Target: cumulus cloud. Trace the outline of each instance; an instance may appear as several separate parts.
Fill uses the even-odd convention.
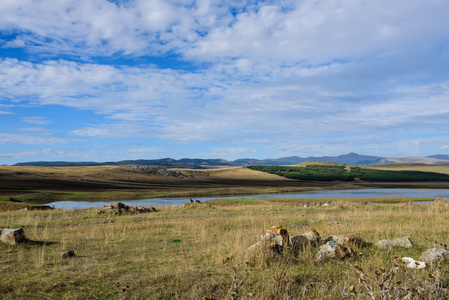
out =
[[[411,130],[418,134],[447,132],[449,84],[446,67],[449,62],[448,25],[449,2],[441,0],[428,2],[348,0],[312,1],[218,1],[204,0],[174,1],[152,0],[111,1],[101,0],[57,1],[8,0],[0,2],[0,48],[24,51],[22,56],[3,55],[0,59],[0,105],[2,118],[15,113],[18,107],[62,106],[96,113],[95,120],[80,120],[75,129],[69,129],[70,138],[44,137],[5,133],[0,138],[5,143],[60,143],[79,135],[86,139],[129,138],[161,139],[180,144],[229,143],[227,147],[211,146],[208,153],[221,152],[231,156],[260,147],[282,144],[278,152],[289,153],[313,153],[347,149],[348,141],[370,145],[377,134],[389,135],[393,142],[379,141],[387,150],[397,138]],[[22,122],[36,125],[59,126],[50,116],[19,117]],[[360,147],[369,151],[380,150],[374,146]],[[442,147],[447,144],[434,141]]]

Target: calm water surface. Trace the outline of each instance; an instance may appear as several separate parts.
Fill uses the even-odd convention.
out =
[[[243,198],[252,199],[279,198],[314,199],[321,198],[346,198],[369,197],[406,197],[429,198],[440,198],[449,199],[449,189],[354,189],[349,190],[336,190],[314,191],[295,193],[273,194],[267,194],[244,196],[222,197],[207,197],[193,198],[202,201],[217,199]],[[129,200],[120,201],[126,205],[141,206],[165,206],[180,205],[188,202],[189,198],[153,198],[151,199]],[[101,207],[118,201],[97,201],[93,202],[77,201],[59,201],[46,204],[58,208],[67,209]]]

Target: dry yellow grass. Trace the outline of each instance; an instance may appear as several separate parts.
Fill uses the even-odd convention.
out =
[[[398,163],[394,164],[387,164],[383,165],[369,166],[371,168],[386,170],[411,170],[418,171],[431,172],[435,172],[445,174],[449,174],[449,165],[443,164],[429,164],[409,163]]]
[[[204,175],[219,179],[233,179],[240,180],[238,179],[253,180],[284,180],[289,181],[289,179],[272,174],[270,174],[263,172],[255,171],[247,168],[241,167],[235,167],[231,168],[227,168],[208,170],[202,170],[188,171],[193,174],[197,173],[198,174],[204,174]],[[183,169],[178,169],[181,171]]]
[[[368,199],[368,205],[355,201],[333,200],[330,206],[303,207],[300,202],[282,200],[254,202],[215,202],[212,208],[198,206],[183,208],[162,207],[155,213],[116,216],[106,214],[96,215],[94,210],[68,210],[16,212],[0,213],[0,227],[23,227],[30,242],[15,247],[0,244],[2,278],[0,282],[0,298],[105,299],[200,299],[210,296],[219,299],[230,299],[233,272],[239,280],[248,274],[238,293],[241,299],[318,299],[323,298],[340,299],[343,291],[353,284],[360,292],[364,289],[357,281],[357,277],[349,263],[362,265],[366,272],[373,272],[380,267],[390,268],[395,255],[418,258],[421,252],[433,245],[433,239],[447,244],[449,233],[449,208],[444,205],[418,205],[388,204]],[[315,263],[312,258],[317,249],[309,249],[297,256],[272,259],[248,256],[245,250],[267,229],[279,223],[289,230],[291,236],[303,233],[309,228],[299,224],[315,227],[323,237],[331,234],[352,233],[372,244],[380,239],[408,236],[417,244],[415,249],[380,250],[372,246],[355,250],[363,256],[342,262]],[[420,280],[426,277],[428,270],[403,272],[400,278],[411,276]],[[66,260],[59,258],[63,250],[74,250],[77,256]],[[447,279],[448,265],[442,267],[442,281]],[[228,256],[230,271],[223,262]],[[340,220],[341,224],[330,224],[331,220]],[[345,205],[347,209],[339,209],[338,205]]]

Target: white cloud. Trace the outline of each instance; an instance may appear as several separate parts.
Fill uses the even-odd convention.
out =
[[[338,59],[385,55],[425,48],[448,36],[447,15],[449,4],[443,0],[435,0],[431,2],[389,1],[335,1],[268,1],[246,6],[238,1],[188,1],[136,0],[117,4],[104,0],[56,1],[52,0],[34,1],[1,1],[0,6],[0,30],[19,33],[14,40],[6,42],[7,47],[24,47],[38,54],[69,54],[83,56],[111,55],[120,53],[136,55],[168,53],[174,52],[199,60],[213,60],[223,58],[250,58],[257,61],[303,61],[326,62]]]
[[[78,129],[70,129],[71,134],[91,138],[162,138],[182,144],[226,142],[230,147],[211,147],[230,156],[255,149],[248,144],[268,145],[282,144],[283,152],[308,152],[348,148],[345,139],[342,143],[326,137],[353,133],[353,140],[369,144],[376,133],[395,137],[412,130],[418,134],[447,132],[449,84],[447,77],[449,25],[447,19],[449,3],[442,0],[428,2],[390,1],[251,1],[181,1],[143,0],[110,2],[105,0],[55,1],[0,1],[0,32],[15,38],[0,40],[0,47],[19,48],[34,55],[30,61],[8,58],[0,59],[0,99],[12,113],[19,111],[16,106],[61,106],[96,112],[96,120],[79,120]],[[0,138],[0,142],[30,144],[63,142],[68,139],[4,133]],[[144,62],[158,56],[186,60],[192,67],[164,68]],[[22,122],[39,125],[59,126],[42,117],[21,117]],[[122,59],[130,59],[133,63],[120,65]],[[385,148],[395,144],[382,141]],[[108,60],[114,61],[118,65],[106,65]],[[9,112],[0,111],[2,117]]]
[[[29,124],[40,125],[44,125],[52,122],[48,120],[44,117],[40,116],[31,116],[29,117],[20,117],[21,121]]]
[[[14,134],[0,133],[0,144],[14,144],[18,143],[19,144],[29,145],[48,144],[68,143],[71,140],[63,138],[47,137],[43,137],[27,135],[19,134]]]

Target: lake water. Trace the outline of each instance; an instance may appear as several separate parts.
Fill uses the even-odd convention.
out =
[[[311,191],[296,193],[272,194],[267,194],[244,196],[220,197],[204,197],[194,198],[203,202],[208,200],[219,199],[245,198],[250,199],[283,198],[311,199],[342,198],[356,198],[361,197],[365,198],[374,197],[404,197],[427,198],[440,198],[449,199],[449,189],[351,189],[349,190],[331,190]],[[117,201],[97,201],[93,202],[79,201],[60,201],[45,204],[56,208],[71,209],[81,209],[86,208],[101,207],[110,203],[121,202],[127,205],[138,206],[165,206],[180,205],[188,202],[189,198],[154,198],[152,199],[129,200]]]

